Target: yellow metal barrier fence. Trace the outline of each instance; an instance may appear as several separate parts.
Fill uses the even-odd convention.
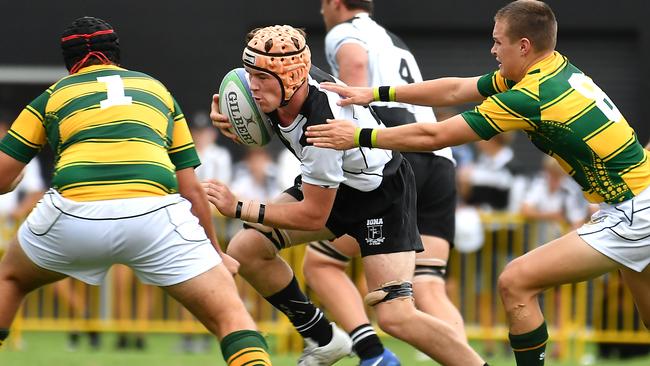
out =
[[[41,289],[29,295],[20,311],[16,321],[10,346],[19,344],[21,330],[40,331],[103,331],[149,333],[155,332],[174,333],[202,333],[206,330],[174,300],[158,288],[143,285],[137,281],[126,267],[116,266],[109,275],[105,284],[99,287],[89,286],[75,280],[68,280]],[[469,338],[488,342],[503,341],[507,339],[506,317],[496,289],[497,277],[508,261],[541,244],[542,233],[549,227],[511,215],[491,214],[482,216],[485,233],[485,243],[479,251],[468,254],[452,253],[449,265],[450,297],[463,313]],[[563,359],[582,357],[587,342],[650,343],[650,335],[641,323],[629,292],[623,287],[618,273],[611,273],[592,281],[548,289],[540,299],[557,356]],[[284,315],[275,310],[242,279],[236,278],[242,299],[264,333],[274,336],[273,352],[298,351],[302,341]],[[302,259],[305,248],[301,246],[284,251],[282,255],[293,267],[302,284]],[[363,281],[360,262],[355,260],[350,271],[355,281]],[[226,233],[228,224],[222,217],[216,217],[219,233]]]

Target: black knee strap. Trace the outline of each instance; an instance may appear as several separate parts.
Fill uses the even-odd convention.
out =
[[[287,235],[283,230],[266,226],[261,224],[243,222],[243,229],[251,229],[255,230],[259,232],[271,241],[275,247],[279,250],[286,248],[289,241]]]
[[[447,267],[439,265],[415,265],[414,277],[421,276],[432,276],[439,277],[445,280],[446,276]]]
[[[386,302],[398,298],[413,298],[413,292],[412,283],[408,281],[392,281],[381,285],[381,287],[367,294],[364,299],[367,306],[374,306],[382,302]]]
[[[323,240],[319,241],[309,242],[309,247],[317,251],[322,254],[342,263],[347,263],[352,259],[345,255],[332,246],[331,242],[327,240]]]

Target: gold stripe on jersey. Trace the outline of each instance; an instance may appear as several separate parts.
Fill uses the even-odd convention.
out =
[[[490,124],[494,129],[500,132],[504,132],[494,120],[486,113],[479,111],[478,111]]]
[[[529,127],[535,127],[535,123],[530,119],[518,113],[510,108],[506,105],[500,100],[499,100],[497,96],[491,96],[489,99],[493,101],[500,109],[518,119],[524,122]],[[501,128],[504,130],[512,130],[512,128]],[[512,121],[508,121],[508,123],[510,126]],[[495,121],[495,123],[499,124],[499,121]]]
[[[11,126],[10,133],[15,137],[29,146],[39,148],[45,144],[46,140],[45,131],[41,128],[37,129],[32,126],[37,125],[43,126],[43,121],[38,119],[35,115],[26,110],[23,110]]]
[[[492,77],[492,84],[494,89],[498,92],[502,92],[508,90],[508,87],[506,83],[506,79],[502,77],[499,73],[495,73]]]
[[[539,84],[541,84],[557,75],[558,74],[568,65],[568,59],[565,57],[560,55],[557,52],[552,56],[556,58],[557,56],[561,57],[562,61],[558,64],[554,70],[539,78]],[[557,60],[553,60],[555,64],[557,64]]]
[[[548,105],[546,109],[541,109],[541,120],[562,121],[568,125],[576,120],[596,106],[594,101],[586,99],[576,93],[568,93],[562,100],[558,100],[555,104]],[[572,116],[568,118],[567,116]]]
[[[175,124],[184,125],[186,128],[175,128],[172,135],[172,139],[175,141],[185,141],[193,147],[194,146],[193,142],[186,120],[184,119],[175,121]],[[177,145],[169,149],[170,153],[184,150],[191,147],[186,145]]]
[[[10,129],[7,133],[9,134],[26,145],[32,148],[36,149],[40,149],[41,147],[41,145],[32,143],[28,140],[24,138],[19,134],[11,130]]]
[[[151,81],[143,78],[134,77],[134,78],[129,77],[123,79],[124,88],[128,90],[136,90],[145,93],[149,94],[154,97],[160,100],[164,103],[168,105],[174,104],[170,94],[165,91],[167,90],[161,87],[156,89],[146,89],[151,86]]]
[[[586,114],[590,112],[595,108],[597,108],[596,102],[592,102],[584,109],[577,114],[569,118],[565,123],[565,124],[569,125],[574,122],[578,120]]]
[[[557,97],[549,102],[548,102],[540,107],[540,110],[543,111],[560,102],[565,98],[575,92],[575,89],[568,89]]]
[[[103,90],[98,89],[97,85],[102,83],[92,82],[86,82],[73,84],[62,87],[53,92],[48,101],[48,111],[57,111],[68,104],[72,102],[77,98],[93,94]],[[104,87],[104,92],[106,91]]]
[[[258,347],[247,347],[240,350],[228,358],[227,362],[228,366],[270,366],[271,364],[270,358],[268,354],[265,349]]]
[[[585,137],[584,140],[593,151],[604,161],[609,160],[614,154],[635,142],[633,131],[630,129],[622,129],[615,125],[615,122],[609,121]]]
[[[59,123],[60,134],[63,141],[67,140],[80,131],[105,125],[107,120],[111,123],[125,115],[138,119],[133,122],[143,123],[161,136],[165,136],[168,123],[167,117],[162,115],[159,111],[144,104],[135,102],[127,106],[112,106],[109,112],[96,108],[81,110],[70,115]],[[110,118],[106,118],[108,113]]]
[[[194,148],[194,144],[192,143],[188,143],[188,144],[180,146],[174,148],[169,150],[170,155],[171,154],[176,153],[192,148]]]
[[[627,169],[621,173],[622,178],[629,187],[631,187],[635,195],[639,194],[640,192],[644,190],[647,184],[647,173],[650,169],[650,161],[649,156],[650,152],[647,150],[644,151],[645,155],[643,160],[639,163]]]
[[[163,167],[171,172],[174,172],[174,167],[167,156],[167,152],[164,148],[149,141],[140,139],[131,139],[127,141],[113,139],[89,140],[79,142],[67,148],[57,164],[58,169],[62,169],[69,166],[80,165],[84,165],[89,163],[102,164],[115,164],[132,163],[145,161],[149,164]],[[137,156],[137,160],[133,159]]]
[[[28,105],[26,106],[26,110],[32,113],[37,119],[41,121],[43,120],[43,116],[35,109],[32,107]]]
[[[93,184],[60,187],[59,190],[63,196],[74,197],[74,201],[93,201],[115,199],[117,190],[120,193],[119,198],[132,198],[165,195],[171,193],[168,188],[151,181],[147,181],[146,183],[134,181],[108,181],[104,182],[93,182]]]
[[[528,78],[524,78],[521,82],[516,84],[511,90],[515,90],[520,92],[528,96],[538,102],[540,101],[540,97],[539,84],[535,77],[529,76]],[[536,73],[532,74],[535,75]]]

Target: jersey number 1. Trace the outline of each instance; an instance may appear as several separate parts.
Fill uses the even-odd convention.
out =
[[[107,98],[99,102],[101,109],[104,109],[112,106],[121,105],[130,105],[132,102],[132,98],[125,96],[124,90],[124,86],[123,81],[119,75],[112,75],[108,76],[97,77],[97,81],[106,84],[107,92]]]

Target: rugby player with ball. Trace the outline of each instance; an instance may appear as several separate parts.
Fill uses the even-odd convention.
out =
[[[322,312],[313,305],[300,289],[292,269],[277,253],[284,248],[317,240],[330,240],[348,233],[359,242],[368,286],[371,290],[365,301],[376,310],[379,326],[387,333],[409,343],[444,365],[485,365],[484,361],[445,323],[416,309],[413,302],[412,278],[415,264],[415,253],[423,248],[418,234],[415,209],[415,183],[411,167],[400,154],[380,149],[356,148],[344,151],[318,148],[306,142],[305,132],[308,126],[326,123],[326,119],[343,118],[351,120],[361,128],[385,128],[371,108],[353,106],[339,107],[339,95],[321,89],[320,82],[337,80],[311,65],[311,55],[302,31],[286,25],[261,28],[250,32],[243,54],[244,66],[249,75],[251,95],[284,145],[301,161],[301,173],[295,184],[272,202],[266,203],[239,200],[226,186],[216,181],[204,182],[208,198],[224,215],[245,220],[245,229],[236,234],[230,242],[227,252],[241,263],[240,273],[275,307],[286,314],[305,340],[305,348],[298,365],[330,365],[351,352],[351,342],[346,333],[327,321]],[[211,116],[216,125],[226,136],[242,141],[228,118],[234,109],[215,96]],[[237,109],[244,110],[241,102]],[[220,104],[225,114],[220,113]]]

